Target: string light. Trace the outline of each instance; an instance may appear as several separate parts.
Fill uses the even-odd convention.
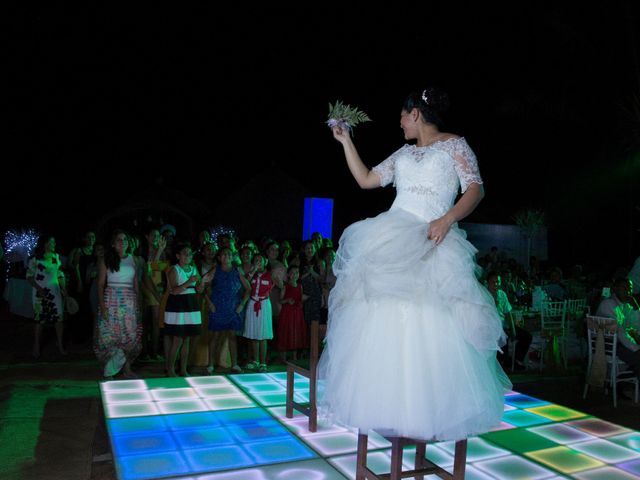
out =
[[[216,227],[210,228],[211,240],[213,243],[217,244],[218,237],[221,235],[227,235],[233,238],[237,237],[234,228],[228,227],[221,225],[217,225]]]
[[[10,230],[6,231],[4,237],[4,244],[7,268],[6,271],[6,278],[8,281],[9,271],[9,267],[12,262],[11,258],[19,255],[24,258],[18,258],[23,261],[27,258],[31,257],[36,246],[40,235],[34,228],[28,228],[30,229],[20,231]]]

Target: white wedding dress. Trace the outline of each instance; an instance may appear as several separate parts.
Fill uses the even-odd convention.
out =
[[[325,423],[337,423],[366,430],[375,429],[384,434],[431,440],[457,440],[488,431],[500,423],[503,412],[503,394],[513,386],[496,360],[496,352],[506,339],[492,298],[476,277],[475,248],[467,241],[465,232],[454,225],[439,246],[427,239],[428,223],[444,215],[452,206],[460,187],[464,191],[471,182],[482,183],[475,156],[463,138],[452,138],[423,147],[405,145],[372,170],[380,176],[382,187],[393,181],[398,195],[389,211],[353,224],[346,229],[340,239],[334,266],[337,282],[330,294],[328,332],[318,371],[320,420]]]

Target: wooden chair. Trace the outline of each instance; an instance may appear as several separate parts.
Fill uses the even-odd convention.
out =
[[[312,321],[310,328],[310,343],[309,368],[305,368],[291,362],[287,362],[286,414],[286,418],[292,418],[294,409],[308,416],[309,418],[309,431],[313,432],[317,432],[317,370],[319,359],[321,342],[325,339],[327,324],[322,324],[318,321]],[[294,382],[294,377],[296,373],[309,379],[309,405],[300,403],[294,401],[294,395],[295,391]]]
[[[639,396],[639,381],[636,375],[624,362],[617,358],[617,338],[618,324],[616,319],[606,317],[587,315],[586,319],[587,325],[588,347],[588,363],[583,394],[583,398],[586,398],[590,382],[591,373],[598,354],[604,355],[606,363],[606,372],[604,376],[604,382],[605,394],[610,387],[612,391],[614,408],[617,407],[617,383],[630,383],[635,386],[635,393],[634,400],[637,404]],[[603,337],[602,352],[597,353],[597,340],[600,333]]]
[[[416,478],[421,478],[425,475],[432,474],[444,479],[463,480],[465,475],[467,444],[467,439],[460,440],[455,443],[455,452],[453,474],[425,458],[427,441],[393,436],[383,436],[392,443],[390,474],[378,475],[367,467],[367,454],[368,434],[359,430],[358,434],[356,480],[379,480],[383,479],[396,480],[407,477]],[[408,445],[416,445],[415,460],[415,470],[402,471],[403,448]]]

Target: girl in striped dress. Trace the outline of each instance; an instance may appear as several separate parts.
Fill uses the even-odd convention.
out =
[[[167,273],[167,280],[169,293],[164,314],[164,334],[171,336],[171,345],[167,367],[167,375],[171,377],[177,376],[175,372],[175,364],[180,350],[180,376],[188,376],[187,367],[191,337],[199,335],[201,331],[201,314],[199,302],[196,292],[200,293],[204,290],[205,284],[211,280],[210,274],[201,278],[197,269],[192,263],[193,252],[188,244],[177,245],[176,252],[177,263],[170,268]]]

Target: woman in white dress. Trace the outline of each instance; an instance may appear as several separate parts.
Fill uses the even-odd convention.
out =
[[[361,160],[348,130],[338,126],[332,128],[334,138],[342,144],[349,169],[360,187],[368,189],[394,184],[398,193],[389,211],[348,226],[340,239],[334,266],[337,283],[330,293],[328,333],[319,368],[319,404],[321,421],[340,423],[363,430],[374,429],[384,434],[431,440],[457,440],[488,431],[500,422],[503,411],[503,395],[512,386],[496,359],[496,353],[505,340],[500,319],[490,295],[476,277],[475,249],[457,223],[473,211],[484,195],[476,158],[464,138],[439,131],[441,118],[448,105],[448,96],[434,87],[408,95],[401,112],[400,123],[406,140],[416,140],[416,144],[406,144],[370,171]],[[456,203],[459,187],[463,193]]]

